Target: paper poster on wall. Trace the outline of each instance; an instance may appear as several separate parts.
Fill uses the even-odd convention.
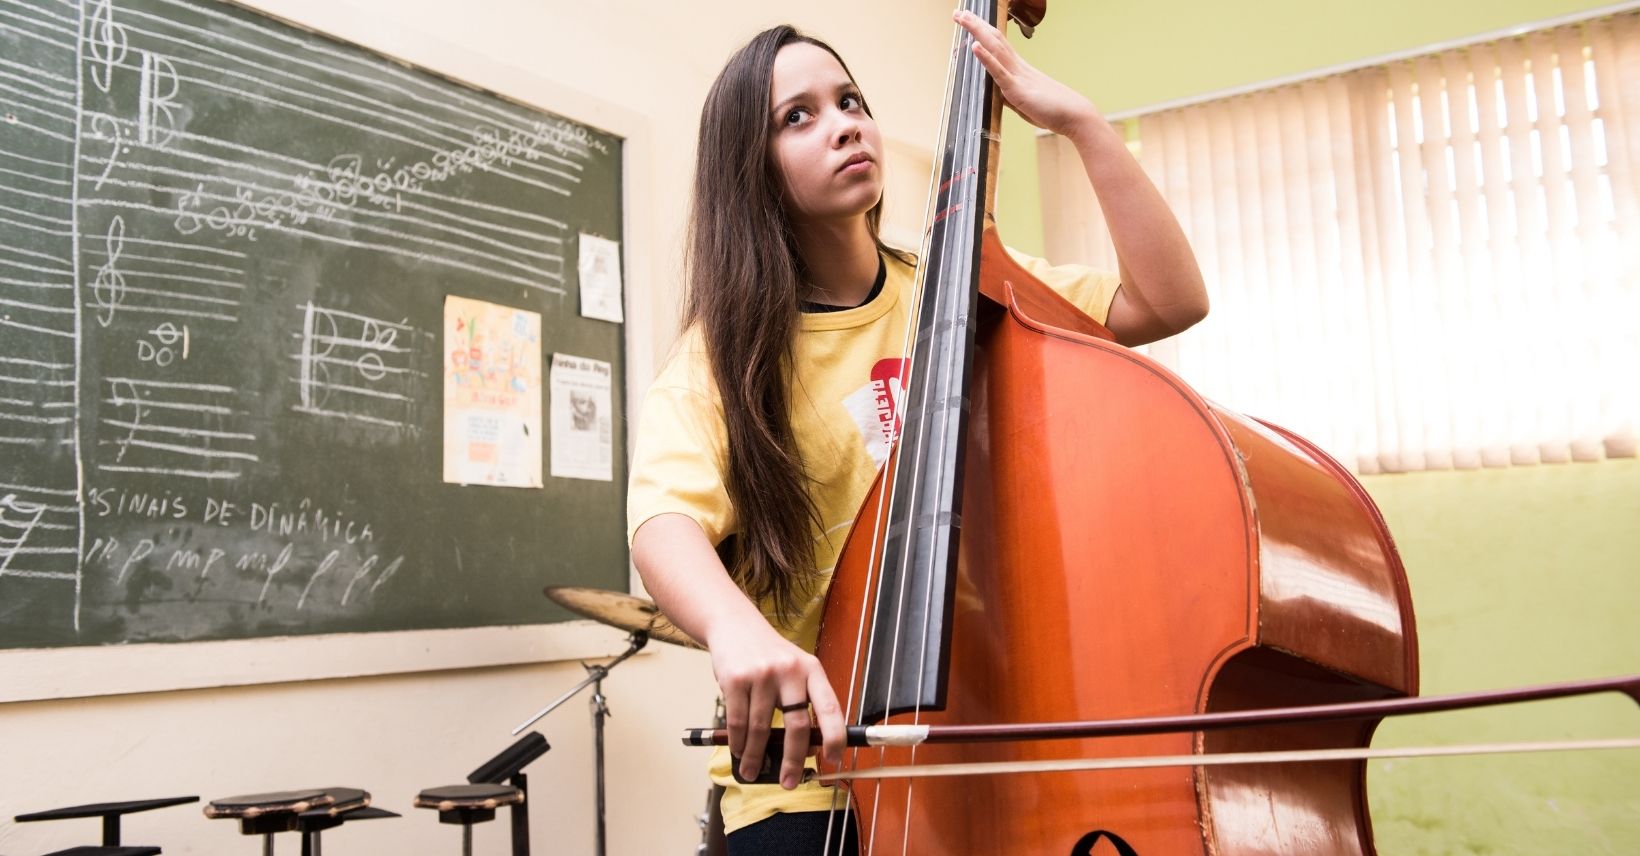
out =
[[[580,284],[580,298],[581,314],[586,317],[622,323],[622,285],[618,242],[584,233],[580,236],[578,269]]]
[[[542,449],[541,314],[452,295],[446,297],[444,316],[444,437],[443,480],[448,483],[519,487],[543,487]]]
[[[613,481],[613,448],[611,414],[611,367],[609,362],[555,353],[550,373],[551,476],[558,477]]]

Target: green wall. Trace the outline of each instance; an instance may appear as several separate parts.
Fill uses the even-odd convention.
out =
[[[1640,672],[1640,461],[1367,477],[1364,482],[1382,508],[1406,561],[1418,621],[1424,694]],[[1074,3],[1058,0],[1034,40],[1013,39],[1028,60],[1087,94],[1107,114],[1484,33],[1610,5],[1546,0],[1326,2],[1290,0],[1232,3],[1119,0]],[[1369,794],[1381,854],[1624,854],[1640,852],[1640,751],[1375,761],[1369,771]],[[1375,747],[1640,735],[1640,708],[1615,696],[1385,722],[1374,741]],[[1027,252],[1042,253],[1032,130],[1010,114],[1006,127],[997,220],[1006,242]]]
[[[1373,476],[1362,479],[1384,513],[1407,567],[1419,635],[1422,693],[1431,694],[1640,673],[1640,471],[1640,461],[1626,459],[1594,463]],[[1631,854],[1640,851],[1640,750],[1380,761],[1369,767],[1369,796],[1381,854],[1467,854]],[[1608,696],[1385,721],[1373,740],[1376,747],[1635,736],[1640,733],[1640,708],[1622,696]]]
[[[1028,61],[1090,97],[1104,112],[1112,114],[1187,97],[1282,77],[1604,7],[1611,3],[1568,0],[1489,0],[1480,3],[1449,0],[1379,0],[1371,3],[1318,0],[1247,0],[1243,2],[1206,2],[1202,0],[1055,0],[1036,36],[1028,41],[1013,34],[1012,41]],[[1001,234],[1009,245],[1033,254],[1043,253],[1033,129],[1009,112],[1006,117],[997,214]]]

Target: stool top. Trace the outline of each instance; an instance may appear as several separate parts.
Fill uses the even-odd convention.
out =
[[[331,797],[333,802],[300,811],[304,817],[323,815],[332,817],[366,807],[371,803],[371,795],[366,791],[357,788],[336,787],[322,789],[323,793]]]
[[[46,856],[159,856],[159,848],[118,848],[118,846],[87,846],[80,848],[59,849],[53,853],[46,854]]]
[[[524,802],[525,796],[522,790],[513,786],[481,783],[446,786],[425,789],[416,796],[413,804],[419,808],[429,808],[445,811],[460,809],[491,809],[501,806],[514,805]]]
[[[115,815],[138,812],[198,801],[199,796],[183,796],[162,798],[90,804],[54,809],[15,816],[16,822],[24,822]]]
[[[244,795],[223,798],[212,801],[204,807],[205,816],[212,818],[252,818],[271,813],[298,813],[333,804],[335,797],[321,789],[309,789]]]

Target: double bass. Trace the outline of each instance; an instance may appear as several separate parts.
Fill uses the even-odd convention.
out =
[[[1111,333],[1010,261],[991,221],[1001,102],[977,58],[955,51],[938,191],[919,274],[921,289],[899,444],[862,507],[832,579],[816,651],[851,722],[937,725],[1110,719],[1366,700],[1417,693],[1417,635],[1405,575],[1384,523],[1366,493],[1345,469],[1304,439],[1209,403],[1161,365],[1115,343]],[[1372,853],[1362,761],[860,782],[849,785],[865,853],[1066,854],[1090,834],[1106,831],[1142,854]],[[887,766],[1367,745],[1376,722],[1366,720],[1046,743],[1015,742],[849,750],[845,770]],[[1043,5],[1016,2],[1011,14],[1025,27],[1035,27]],[[970,10],[997,25],[1001,4],[981,0]]]
[[[859,822],[861,853],[1211,855],[1374,854],[1363,753],[1385,709],[1432,710],[1616,689],[1640,702],[1640,677],[1454,699],[1418,699],[1417,637],[1407,578],[1386,525],[1368,494],[1346,469],[1302,436],[1210,403],[1165,367],[1116,343],[1112,334],[1010,260],[991,220],[1001,101],[980,62],[966,49],[953,51],[941,160],[921,259],[901,434],[849,533],[828,590],[816,651],[851,726],[841,770],[821,766]],[[968,10],[996,26],[1006,13],[1028,31],[1043,19],[1045,1],[972,0]],[[896,771],[949,767],[1039,768],[1074,760],[1052,773],[906,778]],[[1019,724],[1065,723],[1071,740],[993,739]],[[1087,759],[1181,758],[1189,763],[1081,770]],[[1279,764],[1207,762],[1312,749],[1310,759]],[[696,729],[684,735],[689,746],[725,742],[723,730]],[[986,738],[930,742],[927,733],[941,729]],[[763,769],[777,769],[775,734]]]

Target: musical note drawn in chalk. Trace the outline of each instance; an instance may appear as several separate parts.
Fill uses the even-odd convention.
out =
[[[362,376],[371,381],[380,381],[387,373],[387,369],[380,355],[382,351],[391,352],[398,337],[398,329],[390,326],[384,326],[377,320],[369,319],[364,321],[364,330],[361,336],[361,342],[365,348],[373,348],[362,355],[355,360],[355,367]]]
[[[93,285],[93,295],[98,307],[97,320],[105,328],[111,324],[117,309],[124,299],[126,292],[125,279],[118,269],[117,264],[124,242],[125,226],[122,215],[115,215],[112,219],[105,237],[107,260],[98,270]]]
[[[139,392],[134,384],[124,379],[115,379],[110,382],[111,402],[117,407],[131,406],[130,418],[125,424],[130,427],[125,436],[117,443],[119,450],[115,460],[116,464],[122,462],[138,432],[143,429],[143,419],[147,412],[142,403]],[[129,392],[129,397],[123,394]]]
[[[122,63],[128,52],[129,40],[125,28],[114,21],[114,12],[112,0],[99,0],[90,21],[89,46],[92,58],[91,75],[93,83],[100,91],[107,93],[111,89],[113,68]]]

